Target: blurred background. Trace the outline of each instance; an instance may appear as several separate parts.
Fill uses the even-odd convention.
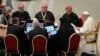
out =
[[[100,0],[46,0],[48,4],[48,8],[49,6],[48,10],[52,11],[54,14],[56,19],[56,23],[59,23],[59,17],[61,17],[65,12],[65,8],[66,4],[71,4],[73,8],[73,10],[78,16],[82,16],[81,15],[83,11],[88,11],[92,17],[96,20],[99,20],[100,16],[99,12],[100,13],[99,9],[100,11]],[[3,5],[7,5],[13,8],[13,11],[16,11],[17,9],[17,3],[20,2],[24,2],[25,6],[25,11],[26,9],[29,13],[32,19],[34,16],[40,9],[41,1],[43,0],[2,0],[3,4]]]

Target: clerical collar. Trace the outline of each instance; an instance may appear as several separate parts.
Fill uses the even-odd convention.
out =
[[[41,11],[42,16],[43,20],[45,20],[47,13],[46,11],[45,13]]]

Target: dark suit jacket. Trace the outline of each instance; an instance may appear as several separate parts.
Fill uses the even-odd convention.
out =
[[[12,15],[12,17],[17,17],[21,20],[19,21],[23,21],[30,20],[30,17],[28,12],[26,11],[22,12],[22,13],[18,11],[15,11]]]
[[[19,52],[22,53],[28,53],[29,51],[29,42],[27,37],[24,32],[24,30],[20,27],[15,25],[11,25],[7,27],[7,34],[13,34],[18,38],[19,42]]]
[[[61,50],[66,51],[68,46],[68,40],[71,34],[75,32],[73,28],[69,22],[68,22],[67,18],[61,18],[60,21],[60,27],[56,35],[59,48],[58,48],[61,52]]]
[[[48,11],[47,10],[47,14],[45,19],[47,19],[51,22],[54,23],[55,22],[55,18],[52,12]],[[35,16],[35,19],[36,17],[39,21],[39,23],[42,19],[43,21],[43,18],[40,10]]]
[[[66,19],[70,22],[68,23],[72,23],[77,26],[79,22],[78,20],[78,16],[73,12],[69,15],[68,16],[66,12],[62,17],[63,18],[68,18]]]
[[[31,42],[32,40],[32,38],[37,35],[41,35],[45,36],[48,40],[48,34],[46,29],[38,27],[36,27],[36,28],[30,31],[29,34],[29,38]]]

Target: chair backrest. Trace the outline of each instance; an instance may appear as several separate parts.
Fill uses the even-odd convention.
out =
[[[5,49],[6,53],[19,53],[18,46],[18,40],[16,36],[12,34],[8,34],[4,39]]]
[[[83,22],[82,18],[77,19],[79,20],[79,24],[76,26],[81,27],[83,26]]]
[[[33,37],[32,41],[33,53],[33,54],[36,53],[34,54],[39,53],[47,53],[47,40],[45,36],[41,35],[35,35],[37,36]]]
[[[98,56],[100,56],[100,20],[98,24],[98,29],[97,40],[97,50]]]
[[[67,53],[73,52],[77,52],[80,41],[80,35],[76,33],[74,33],[70,36],[68,45],[68,49]]]

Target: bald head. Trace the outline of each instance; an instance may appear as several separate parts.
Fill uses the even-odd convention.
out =
[[[21,2],[17,4],[19,11],[22,11],[20,12],[24,11],[24,3]]]
[[[72,6],[71,5],[67,5],[65,8],[66,11],[69,16],[72,12]]]
[[[41,5],[41,11],[45,13],[47,11],[48,7],[47,3],[46,2],[42,2]]]

